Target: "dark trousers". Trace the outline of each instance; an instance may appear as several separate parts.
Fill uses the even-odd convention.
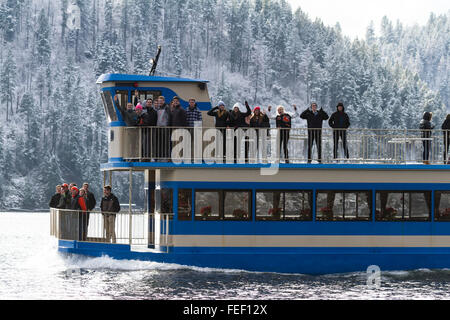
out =
[[[288,145],[290,136],[290,129],[280,129],[280,152],[284,152],[284,157],[287,162],[289,159]]]
[[[79,231],[79,241],[86,241],[87,239],[88,228],[89,222],[89,214],[90,213],[81,211],[78,213]]]
[[[321,149],[322,143],[322,129],[309,129],[308,132],[308,162],[309,164],[312,160],[312,147],[314,143],[316,144],[318,156],[318,161],[321,162],[322,160],[321,154],[322,148]]]
[[[337,159],[338,157],[338,151],[339,139],[342,139],[345,156],[348,160],[349,158],[349,154],[347,142],[347,134],[346,130],[333,130],[334,151],[333,153],[334,159]]]
[[[424,141],[423,142],[423,161],[429,161],[431,149],[431,141],[427,140],[426,140]]]
[[[444,164],[450,164],[450,159],[447,158],[448,154],[448,150],[450,146],[450,134],[444,134]]]
[[[168,160],[170,156],[171,143],[170,138],[171,137],[170,132],[170,128],[166,127],[161,127],[163,128],[156,128],[155,132],[156,152],[156,157],[161,160]]]

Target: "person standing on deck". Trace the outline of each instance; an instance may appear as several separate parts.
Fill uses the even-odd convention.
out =
[[[181,128],[185,128],[188,126],[187,121],[186,110],[183,109],[180,104],[179,97],[175,96],[172,101],[173,105],[173,107],[171,113],[172,124],[171,125],[172,127]]]
[[[191,128],[195,126],[195,122],[201,122],[202,120],[202,114],[200,110],[199,110],[197,106],[196,101],[194,98],[190,98],[192,99],[189,99],[189,105],[186,111],[187,126]]]
[[[87,201],[87,209],[88,211],[92,211],[95,207],[96,206],[96,202],[95,195],[91,192],[89,190],[89,183],[85,182],[83,185],[83,189],[85,190]]]
[[[142,105],[139,102],[138,104],[135,109],[135,110],[137,117],[135,126],[140,127],[141,127],[142,133],[142,143],[141,148],[142,154],[142,158],[147,159],[151,158],[150,157],[150,151],[149,147],[150,145],[149,138],[150,140],[150,135],[147,128],[146,127],[150,126],[150,118],[148,113],[144,113]]]
[[[330,127],[333,128],[333,136],[334,148],[333,152],[334,160],[338,159],[338,149],[339,139],[342,139],[345,156],[349,160],[349,154],[347,142],[347,130],[350,126],[350,122],[348,114],[345,112],[345,108],[343,102],[339,102],[337,106],[337,111],[332,114],[328,122]]]
[[[118,95],[115,95],[114,99],[115,103],[121,112],[123,116],[123,120],[126,124],[128,126],[135,126],[135,124],[137,120],[137,116],[132,103],[128,102],[125,110],[123,110],[118,99]]]
[[[189,101],[189,105],[186,110],[186,118],[187,126],[189,127],[189,131],[191,136],[191,156],[194,161],[194,145],[195,141],[194,136],[194,131],[193,129],[197,124],[200,128],[202,125],[202,114],[200,110],[199,110],[197,106],[196,101],[194,98],[190,98]]]
[[[66,183],[65,182],[62,186],[62,191],[61,196],[59,202],[57,206],[58,209],[70,209],[71,199],[71,195],[69,189],[69,185]]]
[[[86,202],[84,197],[80,195],[79,189],[75,186],[71,188],[72,195],[70,209],[78,212],[78,216],[79,236],[78,240],[82,241],[86,241],[87,231],[87,209]],[[84,188],[83,191],[84,194]]]
[[[240,111],[240,105],[241,104],[237,103],[233,106],[233,110],[229,115],[229,126],[235,130],[235,131],[240,128],[244,128],[249,126],[245,123],[245,118],[251,115],[252,112],[247,101],[245,101],[246,112],[245,113]],[[237,149],[238,145],[236,135],[234,138],[234,154],[235,164],[237,161]],[[247,163],[248,161],[248,155],[249,143],[245,141],[245,157]]]
[[[156,140],[156,144],[157,156],[158,160],[166,161],[169,159],[170,143],[170,127],[172,126],[171,111],[170,107],[165,102],[165,97],[161,95],[158,99],[158,105],[156,110],[157,114],[157,119]]]
[[[215,127],[220,130],[223,136],[223,156],[225,160],[226,154],[226,129],[229,128],[229,113],[226,109],[225,105],[223,101],[219,101],[218,106],[217,106],[209,111],[208,111],[207,115],[215,117]]]
[[[105,186],[103,191],[105,196],[102,198],[100,207],[102,214],[104,222],[105,234],[106,239],[104,240],[108,243],[113,242],[111,243],[116,243],[116,239],[115,226],[116,215],[120,210],[120,205],[118,199],[115,195],[111,193],[111,186]]]
[[[156,149],[155,151],[156,146],[156,135],[155,131],[156,131],[157,122],[158,117],[157,112],[153,106],[153,100],[149,98],[149,99],[146,100],[146,113],[148,116],[147,120],[149,128],[144,131],[147,131],[149,135],[147,142],[148,143],[147,148],[149,155],[153,160],[156,155]]]
[[[310,108],[309,108],[302,113],[300,117],[303,119],[307,120],[308,132],[308,165],[312,160],[312,147],[315,141],[318,155],[318,162],[322,164],[322,131],[323,121],[330,119],[328,115],[322,108],[319,111],[316,103],[312,103]]]
[[[430,112],[425,112],[419,126],[419,128],[422,132],[423,144],[423,163],[427,165],[431,164],[430,163],[429,158],[430,158],[431,146],[431,141],[432,131],[430,130],[433,130],[435,126],[434,125],[431,121],[432,117],[432,113]]]
[[[82,191],[81,190],[84,190],[85,194],[85,200],[87,209],[86,216],[86,230],[88,229],[89,223],[90,211],[91,211],[95,208],[96,204],[96,200],[94,195],[93,193],[89,191],[89,185],[86,181],[83,185],[82,189],[80,190],[80,195]]]
[[[285,163],[289,163],[289,156],[288,145],[290,137],[290,130],[292,127],[292,119],[293,119],[299,116],[298,114],[296,105],[293,105],[294,111],[294,115],[291,116],[290,114],[286,113],[284,107],[280,105],[277,109],[278,114],[270,117],[276,120],[276,127],[278,128],[280,136],[280,153],[283,148],[284,153]],[[268,111],[271,112],[271,106],[269,106]]]
[[[56,192],[52,197],[49,203],[49,207],[52,208],[57,208],[58,205],[61,197],[61,185],[57,185],[59,186],[56,186]]]
[[[444,164],[450,164],[450,159],[447,158],[448,154],[448,150],[450,146],[450,114],[448,114],[445,121],[444,122],[441,127],[441,128],[443,131],[444,154]]]

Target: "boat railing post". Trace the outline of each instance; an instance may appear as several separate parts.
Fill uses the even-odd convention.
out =
[[[132,169],[130,169],[129,172],[129,244],[132,245]]]

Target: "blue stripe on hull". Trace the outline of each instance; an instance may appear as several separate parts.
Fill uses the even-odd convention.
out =
[[[422,268],[435,269],[450,268],[450,249],[446,248],[304,248],[296,248],[296,250],[287,250],[282,248],[276,253],[271,247],[271,252],[263,252],[264,248],[258,250],[241,248],[239,253],[226,252],[184,253],[168,253],[136,252],[130,251],[130,246],[92,243],[79,243],[75,241],[59,241],[59,251],[69,253],[98,257],[106,255],[115,259],[139,260],[209,268],[246,270],[250,271],[307,274],[315,275],[366,271],[369,265],[378,265],[382,271],[403,270],[413,270]]]

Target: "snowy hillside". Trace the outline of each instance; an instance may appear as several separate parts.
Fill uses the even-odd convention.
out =
[[[340,32],[339,26],[327,27],[320,20],[312,21],[300,10],[294,12],[284,0],[63,0],[55,1],[33,0],[2,0],[0,8],[0,30],[2,41],[0,47],[1,107],[3,112],[0,122],[0,208],[45,208],[56,184],[63,182],[89,183],[99,199],[103,178],[99,170],[100,163],[107,160],[106,122],[95,82],[100,74],[110,72],[148,74],[150,58],[155,54],[157,45],[162,45],[163,49],[157,73],[163,75],[203,78],[211,81],[209,89],[214,104],[221,99],[230,107],[236,102],[249,101],[252,106],[285,105],[290,112],[292,103],[304,109],[314,100],[328,112],[332,112],[339,101],[343,101],[351,118],[353,127],[390,128],[416,128],[424,111],[433,111],[437,122],[443,121],[449,101],[448,85],[449,69],[450,14],[431,17],[428,26],[411,29],[389,26],[390,22],[384,19],[381,36],[371,33],[369,27],[366,41],[358,40],[352,42]],[[127,190],[126,179],[115,179],[116,191],[121,185]],[[142,201],[142,192],[135,195],[137,201]],[[122,195],[117,191],[118,198],[127,199],[127,194]],[[78,8],[80,16],[74,15],[73,8]]]

